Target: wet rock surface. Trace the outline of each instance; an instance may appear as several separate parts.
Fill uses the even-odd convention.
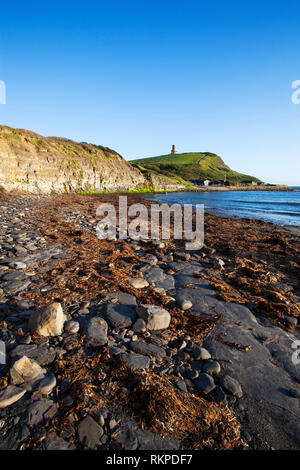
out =
[[[218,413],[218,421],[226,439],[211,436],[212,448],[299,448],[299,367],[292,362],[292,343],[300,337],[295,321],[289,322],[290,330],[261,315],[246,302],[240,303],[242,292],[230,292],[230,302],[224,298],[224,278],[231,264],[222,253],[218,255],[205,248],[202,252],[188,253],[165,242],[151,243],[147,241],[118,242],[100,241],[95,236],[94,209],[79,197],[72,200],[72,211],[62,196],[51,206],[49,198],[42,196],[18,196],[3,202],[0,212],[3,233],[0,237],[2,251],[0,257],[0,338],[6,345],[6,363],[0,366],[0,449],[95,449],[112,450],[208,448],[201,427]],[[274,274],[274,282],[285,295],[292,296],[293,288]],[[190,416],[182,414],[184,409],[190,409]],[[273,296],[283,302],[282,293]],[[187,444],[186,437],[192,433],[192,440]]]

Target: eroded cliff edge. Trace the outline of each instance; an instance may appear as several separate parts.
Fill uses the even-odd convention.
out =
[[[88,191],[109,191],[152,190],[173,190],[184,188],[182,184],[151,172],[144,174],[127,162],[115,151],[103,146],[85,143],[78,143],[68,139],[55,137],[43,137],[31,131],[0,126],[0,185],[7,190],[19,190],[34,193],[58,193]]]

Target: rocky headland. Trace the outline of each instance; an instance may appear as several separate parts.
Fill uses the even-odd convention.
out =
[[[185,186],[178,177],[171,178],[150,170],[142,172],[134,167],[113,150],[99,145],[95,145],[83,142],[79,143],[66,138],[52,137],[44,137],[28,130],[11,128],[6,126],[0,126],[0,186],[9,191],[16,190],[31,193],[45,194],[79,192],[143,191],[182,190]]]

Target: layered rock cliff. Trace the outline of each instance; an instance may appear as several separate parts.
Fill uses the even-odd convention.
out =
[[[154,173],[144,174],[127,162],[116,152],[106,147],[85,143],[78,143],[64,138],[50,137],[45,138],[31,131],[0,126],[0,185],[7,190],[20,190],[32,193],[55,193],[85,191],[123,191],[149,189],[161,190],[168,189],[180,189],[181,185],[169,179],[156,177]]]

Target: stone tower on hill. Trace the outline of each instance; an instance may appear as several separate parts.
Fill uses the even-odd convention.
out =
[[[172,144],[172,148],[171,152],[172,154],[176,154],[177,153],[177,149],[175,143],[173,146]]]

